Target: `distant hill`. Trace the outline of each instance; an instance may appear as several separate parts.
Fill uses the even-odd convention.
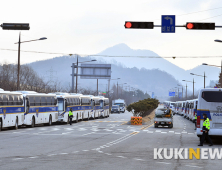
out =
[[[170,74],[182,84],[182,80],[187,80],[192,81],[194,77],[196,83],[195,85],[195,89],[198,89],[203,88],[203,78],[201,77],[193,76],[189,74],[192,72],[198,74],[203,75],[205,70],[205,72],[207,77],[206,80],[206,86],[208,86],[209,85],[211,80],[218,80],[219,72],[220,74],[220,69],[215,67],[205,66],[201,65],[187,71],[177,66],[163,58],[153,59],[155,58],[141,58],[144,56],[159,56],[159,55],[149,50],[136,50],[132,49],[125,44],[119,44],[112,47],[106,49],[100,53],[98,54],[100,55],[121,56],[141,56],[140,58],[136,57],[127,58],[121,57],[112,57],[114,58],[102,57],[107,61],[120,63],[126,67],[132,68],[135,67],[141,69],[141,68],[152,69],[158,69],[166,72]],[[191,90],[192,90],[192,84],[187,87]]]
[[[131,87],[137,88],[149,93],[154,92],[156,97],[157,96],[162,98],[166,98],[168,94],[168,90],[175,86],[178,82],[174,77],[167,73],[163,71],[156,69],[148,70],[144,68],[140,69],[136,68],[137,67],[131,68],[126,68],[120,65],[116,64],[112,64],[112,79],[122,78],[118,81],[121,87],[123,83],[128,83],[123,87],[127,90]],[[76,61],[76,57],[64,56],[62,57],[58,57],[42,61],[39,61],[28,64],[30,66],[41,76],[48,81],[51,79],[53,81],[60,81],[62,85],[67,87],[71,86],[71,63]],[[90,88],[96,90],[96,80],[92,79],[87,80],[83,79],[79,79],[78,87],[85,87]],[[106,80],[99,80],[99,89],[104,92],[107,88],[108,81]],[[81,61],[91,60],[93,58],[87,57],[78,59]],[[100,63],[102,64],[107,62],[102,61],[92,62],[95,63]],[[115,80],[111,82],[111,86],[114,82],[116,85],[117,81]]]
[[[163,58],[156,59],[150,58],[141,58],[144,56],[157,56],[159,55],[149,50],[134,50],[130,48],[124,44],[118,44],[103,51],[96,56],[92,57],[83,57],[79,58],[79,61],[87,61],[95,58],[98,61],[92,63],[99,63],[103,64],[112,63],[112,79],[121,78],[119,81],[119,84],[126,83],[125,88],[129,89],[129,85],[132,87],[140,89],[151,94],[151,92],[155,92],[155,96],[163,98],[168,98],[168,90],[173,88],[177,86],[177,84],[181,84],[183,79],[192,81],[194,77],[196,83],[195,84],[195,89],[197,90],[203,87],[203,77],[193,76],[189,74],[192,72],[198,74],[203,75],[204,71],[206,72],[206,86],[209,86],[211,80],[218,80],[220,69],[215,67],[205,66],[199,66],[187,71],[175,65],[168,61]],[[36,72],[46,80],[55,81],[59,81],[65,87],[71,87],[71,64],[76,62],[76,58],[68,56],[63,56],[47,60],[34,62],[29,64]],[[78,85],[80,87],[86,87],[96,89],[96,80],[91,79],[89,80],[80,79]],[[107,80],[99,80],[99,89],[103,91],[107,90]],[[141,56],[141,57],[109,57],[107,56]],[[187,83],[189,91],[192,91],[192,83]],[[114,79],[111,83],[112,84],[117,82]],[[103,57],[98,55],[108,55]]]

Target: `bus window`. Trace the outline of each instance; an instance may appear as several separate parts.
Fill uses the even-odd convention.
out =
[[[41,105],[43,106],[47,105],[46,97],[41,97]]]
[[[62,98],[58,98],[58,111],[64,111],[64,100]]]
[[[40,101],[41,97],[40,96],[36,96],[35,99],[35,106],[41,106],[41,99]]]
[[[57,105],[57,98],[56,97],[52,99],[54,99],[54,105]]]
[[[8,103],[8,105],[13,105],[14,96],[13,95],[9,95],[8,100],[9,98]]]
[[[35,101],[33,96],[31,96],[27,99],[29,99],[30,106],[35,106]]]
[[[210,102],[220,102],[221,104],[222,100],[222,92],[220,91],[206,91],[202,92],[202,97],[205,101]]]
[[[8,96],[7,95],[3,95],[3,105],[8,105]]]
[[[46,97],[47,99],[47,105],[52,105],[51,97]]]
[[[4,105],[3,104],[3,95],[0,95],[0,106]]]

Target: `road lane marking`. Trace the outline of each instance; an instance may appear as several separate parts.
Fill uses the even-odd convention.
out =
[[[127,157],[121,156],[116,156],[121,158],[125,158]]]
[[[162,162],[155,162],[158,163],[166,164],[170,164],[172,163]]]
[[[204,168],[202,167],[196,166],[186,165],[185,166],[197,168]]]
[[[25,158],[14,158],[16,159],[12,159],[15,160],[20,160]]]

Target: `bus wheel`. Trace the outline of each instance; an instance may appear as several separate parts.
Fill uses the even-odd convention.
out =
[[[0,118],[0,132],[2,129],[2,120]]]
[[[17,130],[18,128],[18,117],[16,117],[15,126],[15,128],[13,129]]]
[[[32,123],[30,127],[33,128],[35,127],[35,120],[33,116],[32,119]]]
[[[51,126],[52,124],[52,118],[50,114],[49,118],[49,122],[48,125]]]

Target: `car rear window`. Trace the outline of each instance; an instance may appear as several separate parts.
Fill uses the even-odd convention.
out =
[[[210,102],[222,102],[222,92],[220,91],[206,91],[202,92],[202,97],[205,101]]]

